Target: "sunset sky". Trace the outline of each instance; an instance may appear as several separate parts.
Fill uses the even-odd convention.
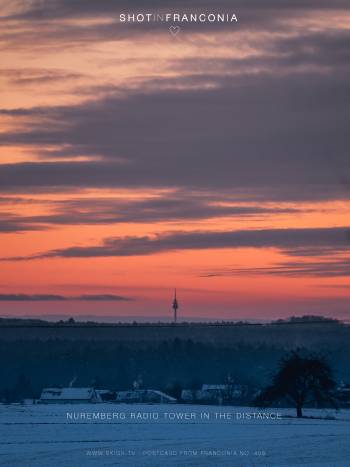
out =
[[[146,7],[142,0],[42,0],[0,2],[0,314],[4,316],[27,315],[108,316],[170,319],[173,290],[178,289],[180,319],[266,319],[316,313],[350,320],[350,72],[350,13],[348,0],[239,0],[235,1],[157,0]],[[120,12],[235,12],[239,23],[211,24],[183,24],[175,37],[168,29],[172,23],[120,24]]]

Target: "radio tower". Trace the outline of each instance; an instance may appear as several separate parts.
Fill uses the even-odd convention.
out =
[[[174,322],[176,325],[177,321],[177,310],[179,307],[176,294],[176,290],[175,288],[174,295],[173,306],[172,306],[174,314]]]

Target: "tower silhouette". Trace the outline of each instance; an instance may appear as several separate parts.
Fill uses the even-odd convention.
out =
[[[174,295],[173,306],[172,306],[174,314],[173,317],[174,315],[174,323],[178,322],[177,321],[177,310],[179,307],[177,299],[176,291],[176,287],[174,293]]]

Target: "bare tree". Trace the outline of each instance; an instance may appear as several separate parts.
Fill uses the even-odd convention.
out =
[[[336,384],[333,377],[331,368],[324,358],[314,354],[308,354],[304,355],[298,351],[294,351],[281,360],[279,368],[273,379],[272,384],[263,390],[256,401],[258,405],[266,406],[277,401],[285,400],[292,404],[296,409],[297,417],[303,417],[302,409],[307,404],[314,403],[318,406],[327,403],[337,407],[336,399],[334,395]]]

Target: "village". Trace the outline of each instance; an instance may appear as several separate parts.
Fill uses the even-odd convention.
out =
[[[108,389],[97,389],[93,387],[73,387],[74,379],[68,387],[58,387],[44,388],[41,393],[39,399],[26,400],[27,403],[42,404],[83,404],[90,403],[95,404],[99,403],[130,404],[174,404],[179,403],[183,404],[210,405],[253,405],[254,401],[259,394],[260,390],[256,389],[252,392],[246,385],[235,384],[229,376],[224,384],[203,384],[200,389],[182,389],[179,397],[175,397],[160,390],[155,389],[142,388],[142,381],[138,380],[134,382],[133,387],[129,390],[116,391]],[[336,391],[340,407],[350,408],[350,385],[340,382]]]
[[[67,387],[59,387],[43,388],[39,399],[33,399],[33,403],[44,404],[63,404],[96,403],[124,403],[135,404],[139,403],[158,404],[167,404],[186,403],[191,404],[238,405],[246,401],[248,393],[248,389],[245,385],[234,384],[230,381],[225,384],[203,384],[200,389],[185,389],[181,390],[180,397],[177,398],[162,391],[157,389],[150,389],[141,387],[143,383],[139,380],[134,382],[132,389],[128,390],[115,391],[107,389],[97,389],[93,387],[73,387],[72,383]]]

